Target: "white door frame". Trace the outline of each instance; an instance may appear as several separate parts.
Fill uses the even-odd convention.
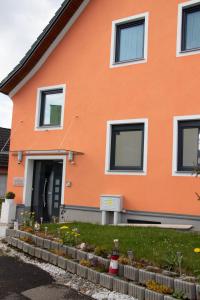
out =
[[[24,182],[23,197],[23,203],[26,207],[30,207],[31,206],[32,194],[32,187],[33,175],[33,171],[34,161],[37,160],[62,160],[63,162],[62,182],[61,202],[61,205],[64,204],[65,181],[66,171],[66,156],[60,155],[53,155],[39,156],[33,155],[35,156],[28,156],[26,157],[25,166],[25,173],[24,178],[25,178]]]

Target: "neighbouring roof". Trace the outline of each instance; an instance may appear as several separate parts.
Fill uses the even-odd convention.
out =
[[[54,16],[37,39],[30,49],[19,63],[8,75],[0,84],[0,92],[8,95],[19,83],[32,69],[40,59],[48,48],[71,18],[85,0],[65,0]]]
[[[10,135],[10,129],[0,127],[0,167],[7,167],[8,165],[8,159],[9,155],[8,155],[10,144],[10,139],[9,141]],[[1,154],[1,149],[2,151],[3,154]],[[7,151],[7,155],[6,153]]]

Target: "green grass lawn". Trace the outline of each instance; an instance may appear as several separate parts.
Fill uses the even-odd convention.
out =
[[[126,255],[128,250],[133,250],[136,260],[146,260],[152,264],[167,269],[177,269],[177,259],[176,253],[180,251],[183,255],[183,271],[188,274],[200,275],[200,254],[194,253],[194,248],[200,248],[200,234],[195,232],[185,232],[155,228],[141,228],[109,226],[104,226],[87,223],[71,223],[66,225],[72,228],[77,227],[80,233],[81,242],[85,242],[95,246],[104,246],[109,251],[111,251],[113,246],[113,239],[119,239],[120,245],[120,253]],[[48,228],[48,232],[50,233],[56,234],[57,228],[63,226],[63,224],[45,224]]]

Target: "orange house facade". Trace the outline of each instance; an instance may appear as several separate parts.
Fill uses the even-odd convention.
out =
[[[105,195],[113,199],[119,195],[123,202],[118,218],[119,223],[155,223],[190,224],[200,229],[200,204],[195,193],[200,192],[200,181],[191,173],[200,163],[200,97],[199,93],[200,67],[200,1],[161,0],[157,1],[134,0],[71,0],[64,3],[30,50],[15,69],[1,82],[0,91],[11,96],[14,104],[10,150],[8,181],[8,189],[16,193],[17,213],[22,209],[35,211],[37,217],[49,221],[54,217],[59,217],[60,221],[85,221],[101,223],[100,196]],[[107,214],[107,223],[112,222],[113,212]]]

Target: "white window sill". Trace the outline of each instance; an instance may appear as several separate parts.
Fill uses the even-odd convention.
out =
[[[185,171],[173,171],[172,176],[182,176],[191,177],[195,177],[196,175],[192,173],[192,170],[191,172]]]
[[[35,131],[44,131],[57,130],[61,130],[64,128],[61,126],[54,127],[50,126],[45,126],[47,127],[37,127],[36,126]]]
[[[177,57],[187,56],[191,55],[200,54],[200,48],[198,48],[196,49],[191,50],[181,51],[177,52]]]
[[[137,64],[146,63],[147,61],[147,59],[145,58],[140,58],[142,59],[131,60],[133,61],[117,62],[113,62],[110,64],[110,68],[114,68],[126,66]]]
[[[144,171],[129,171],[131,172],[127,171],[118,171],[109,170],[105,171],[105,174],[108,175],[124,175],[139,176],[145,176],[146,174],[146,172]]]

